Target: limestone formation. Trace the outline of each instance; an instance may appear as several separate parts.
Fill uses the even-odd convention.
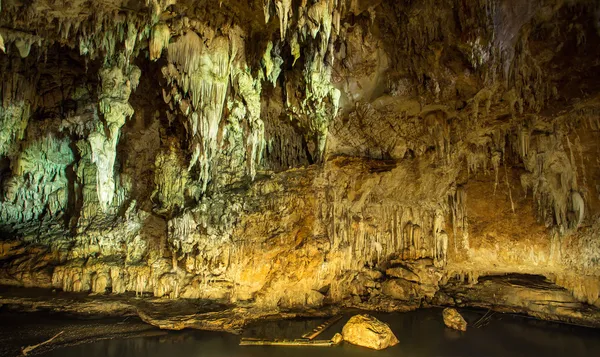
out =
[[[452,308],[446,308],[442,311],[444,324],[448,327],[456,330],[463,331],[463,332],[467,330],[467,323],[460,313],[456,309]]]
[[[388,325],[367,314],[362,315],[355,315],[345,324],[342,331],[343,339],[352,344],[377,350],[381,350],[395,345],[400,343]]]
[[[206,300],[252,310],[317,310],[329,306],[398,312],[431,305],[476,306],[517,312],[548,319],[600,327],[600,167],[600,101],[599,80],[600,37],[598,1],[409,0],[277,0],[27,1],[3,0],[0,17],[0,284],[87,293],[171,299]]]

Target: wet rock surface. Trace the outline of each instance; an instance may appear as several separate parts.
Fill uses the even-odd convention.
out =
[[[442,311],[444,324],[448,327],[456,330],[463,331],[463,332],[467,330],[467,323],[463,317],[456,309],[450,308],[446,308]]]
[[[366,314],[352,316],[342,329],[343,340],[352,344],[377,350],[381,350],[398,344],[399,342],[389,326],[385,323],[380,321],[374,317]]]
[[[598,320],[600,316],[600,311],[592,306],[577,300],[565,289],[558,286],[539,276],[515,275],[499,276],[484,277],[476,284],[469,286],[451,284],[444,291],[454,297],[452,302],[460,306],[473,306],[493,309],[497,311],[521,313],[547,320],[551,320],[593,327],[600,327]]]

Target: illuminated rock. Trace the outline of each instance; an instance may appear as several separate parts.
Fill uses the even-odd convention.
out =
[[[446,308],[442,311],[444,324],[448,327],[456,330],[463,331],[463,332],[467,330],[467,323],[464,319],[458,312],[456,309],[450,308]]]
[[[343,340],[352,344],[377,350],[381,350],[399,344],[398,340],[388,325],[369,315],[363,314],[365,315],[354,315],[344,326],[342,332]]]

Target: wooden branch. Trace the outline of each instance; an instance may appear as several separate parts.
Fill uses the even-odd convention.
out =
[[[60,332],[51,338],[45,341],[38,344],[29,346],[22,348],[22,354],[26,357],[28,353],[37,348],[41,346],[49,343],[55,339],[65,331],[62,331]]]

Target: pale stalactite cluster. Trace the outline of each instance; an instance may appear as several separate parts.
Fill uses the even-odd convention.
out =
[[[566,134],[566,122],[572,119],[572,117],[560,118],[558,124],[552,127],[546,122],[535,116],[531,116],[518,133],[517,149],[520,153],[527,172],[520,177],[521,184],[525,190],[531,191],[538,207],[540,217],[546,222],[553,222],[563,232],[579,227],[585,216],[585,201],[578,184],[578,168],[582,164],[577,162],[576,157],[581,155],[582,147],[573,143]]]
[[[297,116],[306,117],[306,123],[301,119],[301,125],[305,125],[309,131],[316,136],[314,151],[315,162],[322,160],[325,150],[329,124],[332,118],[337,117],[341,93],[337,88],[332,85],[332,72],[334,65],[333,45],[338,37],[343,35],[340,20],[349,9],[350,4],[346,1],[330,0],[318,1],[311,5],[304,1],[297,10],[292,8],[289,0],[278,1],[266,0],[264,6],[265,22],[269,22],[272,15],[277,14],[280,21],[280,41],[288,42],[294,59],[293,66],[300,57],[304,56],[304,67],[303,71],[304,93],[296,93],[293,89],[295,85],[290,79],[285,82],[286,94],[286,105],[290,118]],[[265,75],[275,85],[283,61],[279,55],[281,44],[275,47],[269,42],[264,57]],[[305,44],[309,48],[303,51],[301,44]]]
[[[164,101],[172,107],[176,105],[187,120],[184,124],[191,140],[192,159],[189,164],[190,169],[198,164],[203,193],[205,191],[213,175],[214,162],[221,150],[221,145],[218,140],[218,135],[225,120],[239,124],[244,120],[250,128],[250,132],[247,136],[245,146],[250,149],[246,159],[248,166],[248,174],[253,178],[256,172],[256,165],[260,163],[264,146],[264,126],[260,117],[260,100],[261,86],[260,81],[253,78],[244,58],[244,43],[239,28],[230,29],[228,35],[215,35],[213,29],[198,24],[196,29],[188,28],[185,33],[167,46],[169,64],[161,70],[171,85],[171,89],[163,92]],[[231,113],[226,119],[224,110],[228,106]],[[233,86],[233,92],[229,93],[230,82]],[[202,33],[202,39],[195,31]]]
[[[32,109],[35,109],[37,100],[34,81],[24,76],[22,72],[20,66],[15,66],[12,73],[4,66],[3,72],[0,76],[2,80],[2,86],[0,86],[0,98],[2,101],[0,108],[0,155],[5,156],[12,156],[18,154],[18,143],[25,138],[25,132],[30,119]]]

